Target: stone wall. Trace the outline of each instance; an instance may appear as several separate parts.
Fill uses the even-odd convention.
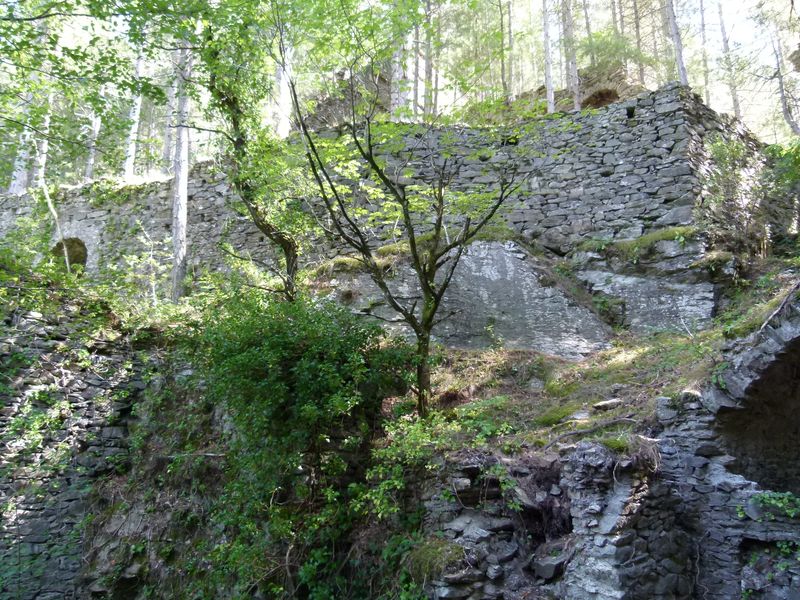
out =
[[[513,173],[520,186],[498,217],[524,245],[538,248],[555,257],[568,253],[578,282],[602,302],[612,301],[620,315],[616,322],[635,330],[702,327],[715,315],[717,290],[707,271],[697,266],[706,250],[703,240],[664,239],[633,261],[612,260],[595,251],[579,252],[581,243],[596,240],[620,241],[694,222],[693,209],[704,201],[703,179],[707,172],[706,139],[711,133],[746,136],[708,109],[685,88],[673,85],[600,109],[543,119],[517,138],[500,136],[498,145],[485,153],[485,137],[478,131],[419,130],[390,161],[403,173],[404,183],[430,181],[443,160],[438,150],[446,134],[458,168],[451,187],[468,191],[497,189],[499,178]],[[474,346],[506,339],[511,346],[574,357],[604,346],[607,326],[587,311],[556,286],[540,285],[547,261],[527,254],[519,245],[513,248],[477,246],[471,250],[446,299],[449,308],[472,318],[447,320],[439,327],[438,336],[452,346]],[[171,250],[170,181],[156,181],[143,185],[110,190],[105,183],[65,191],[59,201],[60,220],[67,247],[74,261],[84,263],[91,274],[128,263],[139,283],[149,286],[153,279],[166,286]],[[211,163],[195,166],[189,185],[188,269],[194,275],[226,268],[227,255],[220,250],[220,243],[229,241],[238,254],[269,260],[271,248],[247,216],[237,212],[235,198],[223,174]],[[380,312],[379,296],[366,276],[337,276],[332,283],[357,300],[356,307]],[[16,219],[33,213],[29,198],[0,198],[0,236],[12,231]],[[314,246],[306,261],[318,261],[347,251],[324,239]],[[399,290],[414,287],[401,267],[390,284]],[[377,236],[393,242],[386,231],[375,231]],[[508,298],[500,289],[515,291]],[[51,242],[57,252],[58,239]]]
[[[727,131],[724,121],[706,108],[688,89],[672,85],[619,104],[545,120],[511,145],[500,146],[489,161],[478,155],[485,140],[476,132],[462,131],[463,154],[454,187],[464,189],[493,189],[502,173],[512,166],[522,184],[517,194],[509,200],[503,219],[518,233],[562,254],[589,238],[632,239],[655,229],[692,222],[692,208],[702,199],[701,164],[703,160],[702,141],[710,131]],[[171,225],[169,181],[156,182],[109,191],[97,185],[65,191],[58,202],[64,237],[82,239],[88,252],[87,267],[92,272],[118,260],[121,255],[148,251],[144,233],[157,245],[169,237]],[[189,188],[189,259],[193,269],[218,268],[224,259],[217,246],[225,239],[236,248],[257,254],[265,253],[262,236],[248,219],[234,210],[234,198],[223,175],[211,164],[199,164],[192,171]],[[430,155],[443,132],[435,130],[407,140],[409,164],[418,179],[431,179]],[[0,235],[10,231],[16,218],[31,213],[29,198],[0,198]]]
[[[127,423],[133,402],[145,386],[142,376],[144,365],[121,343],[80,328],[81,308],[70,305],[62,307],[61,316],[48,318],[37,312],[18,313],[11,322],[0,324],[0,432],[0,598],[48,600],[75,598],[81,563],[83,533],[90,522],[89,495],[97,476],[113,474],[128,462]]]
[[[568,567],[561,585],[567,597],[604,599],[737,598],[747,592],[751,598],[792,599],[800,588],[800,569],[795,556],[800,547],[800,522],[779,510],[767,510],[759,501],[767,493],[797,492],[798,437],[797,350],[800,339],[800,296],[795,294],[758,334],[730,346],[725,358],[730,368],[720,374],[720,386],[712,386],[701,392],[687,391],[679,399],[657,398],[657,414],[662,430],[653,441],[658,470],[646,476],[626,474],[625,466],[616,465],[604,447],[582,442],[566,463],[561,485],[571,501],[574,530],[581,537],[575,560]]]

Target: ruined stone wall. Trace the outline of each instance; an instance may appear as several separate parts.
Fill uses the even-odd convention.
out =
[[[81,308],[67,304],[59,317],[30,312],[16,314],[10,323],[0,323],[0,370],[3,376],[0,386],[0,597],[27,600],[74,598],[82,563],[84,534],[90,523],[90,492],[97,478],[123,469],[129,459],[127,422],[137,396],[145,387],[143,376],[145,365],[119,341],[79,329]]]
[[[692,210],[702,197],[701,173],[702,147],[698,147],[709,131],[723,129],[721,121],[684,87],[669,86],[622,103],[545,120],[512,145],[503,146],[489,161],[479,155],[483,141],[477,133],[462,132],[463,150],[462,167],[452,185],[460,189],[483,190],[496,188],[499,177],[513,167],[522,186],[508,202],[502,218],[514,231],[562,254],[584,239],[632,239],[655,229],[693,222]],[[166,247],[171,228],[170,181],[161,181],[109,191],[93,186],[65,191],[58,202],[64,237],[80,239],[86,246],[88,271],[95,272],[129,254],[147,254]],[[230,187],[221,172],[210,163],[195,166],[189,183],[189,263],[193,272],[220,267],[225,258],[218,248],[220,241],[229,241],[238,251],[263,256],[267,253],[262,235],[245,216],[236,212]],[[414,176],[423,180],[432,176],[430,162],[422,159],[420,152],[435,145],[439,130],[406,140]],[[0,236],[8,232],[18,217],[31,214],[29,198],[0,198]]]

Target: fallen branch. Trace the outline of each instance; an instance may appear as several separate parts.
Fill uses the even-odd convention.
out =
[[[543,451],[547,450],[565,438],[578,435],[587,435],[614,425],[626,423],[637,423],[637,421],[629,417],[622,417],[602,422],[593,427],[567,432],[558,436],[542,448]]]
[[[769,316],[758,330],[758,334],[761,335],[770,322],[780,313],[782,312],[787,305],[794,297],[797,291],[800,290],[800,280],[798,280],[789,291],[784,299],[780,304]]]

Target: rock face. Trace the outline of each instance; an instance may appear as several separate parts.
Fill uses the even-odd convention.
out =
[[[437,340],[451,347],[474,348],[496,344],[508,348],[531,349],[568,358],[578,358],[605,348],[611,336],[611,329],[593,310],[579,304],[565,291],[549,281],[540,264],[521,247],[513,242],[479,242],[470,246],[455,274],[440,311],[444,315],[452,315],[435,330]],[[346,298],[354,309],[388,319],[395,315],[383,302],[381,294],[368,275],[361,273],[340,274],[332,283],[340,299]],[[415,275],[408,266],[402,265],[396,268],[397,273],[390,281],[390,287],[398,296],[407,297],[415,294]]]

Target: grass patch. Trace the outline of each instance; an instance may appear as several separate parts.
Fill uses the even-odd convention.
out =
[[[581,407],[578,404],[570,403],[565,405],[555,406],[547,410],[533,419],[533,423],[540,427],[550,427],[558,424],[561,422]]]
[[[630,440],[628,434],[621,434],[616,436],[607,436],[603,437],[598,440],[601,444],[616,454],[624,455],[629,453],[631,448]]]
[[[608,257],[615,257],[627,261],[636,263],[642,257],[650,254],[658,242],[665,241],[676,241],[683,244],[697,236],[698,231],[695,227],[687,226],[680,226],[656,230],[633,240],[614,241],[601,239],[595,239],[584,241],[578,246],[578,250],[602,253]]]
[[[464,557],[464,548],[451,541],[439,538],[432,537],[425,540],[411,550],[406,557],[406,567],[413,580],[420,585],[439,577],[448,565],[461,561]]]

